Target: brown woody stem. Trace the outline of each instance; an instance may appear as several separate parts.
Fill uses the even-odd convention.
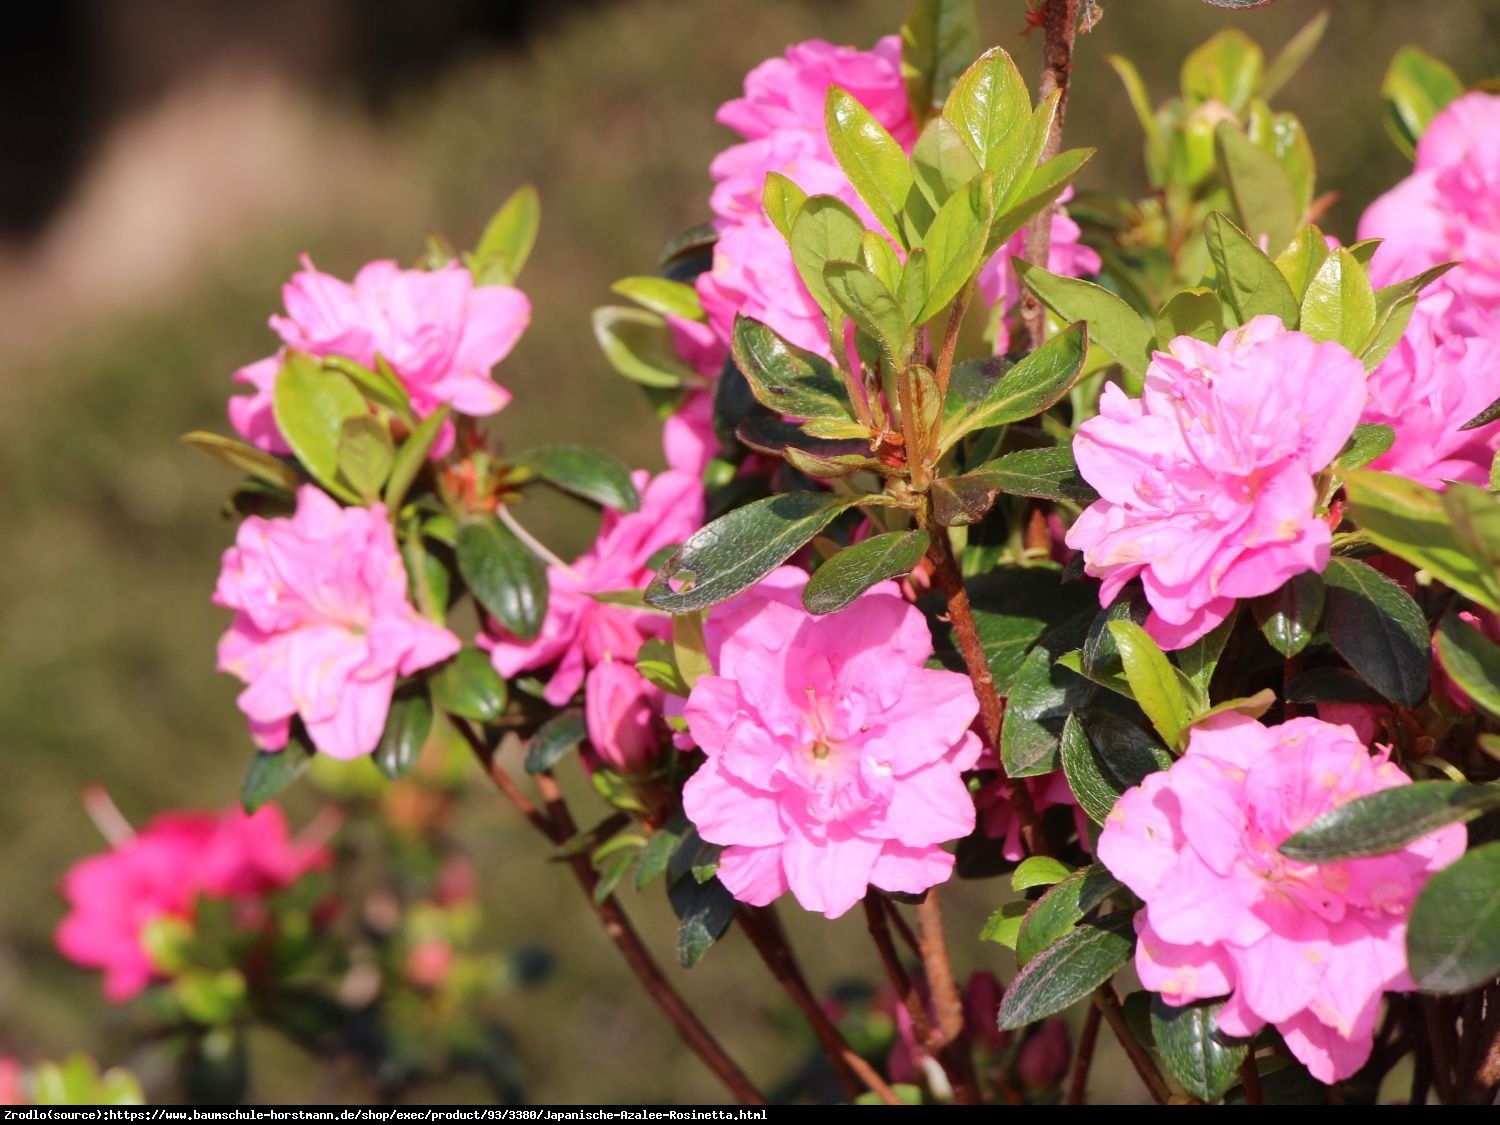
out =
[[[1088,1078],[1095,1050],[1102,1017],[1102,1010],[1096,1005],[1089,1008],[1080,1036],[1064,1105],[1085,1105]]]
[[[931,1051],[937,1047],[923,1000],[902,963],[892,941],[883,895],[872,888],[866,895],[863,901],[869,932],[878,951],[890,982],[910,1016],[916,1040]]]
[[[1094,992],[1094,1002],[1127,1054],[1133,1066],[1157,1104],[1167,1104],[1171,1096],[1171,1090],[1150,1056],[1131,1031],[1126,1020],[1118,995],[1111,984],[1106,983]]]
[[[979,1096],[973,1061],[972,1048],[965,1025],[962,997],[953,972],[946,940],[938,888],[932,887],[917,908],[920,950],[933,1005],[941,1044],[937,1051],[938,1060],[949,1078],[956,1104],[978,1104]]]

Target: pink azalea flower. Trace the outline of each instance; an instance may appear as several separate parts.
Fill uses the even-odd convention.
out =
[[[1281,843],[1322,814],[1362,795],[1411,782],[1384,754],[1371,756],[1349,728],[1302,717],[1269,729],[1242,715],[1219,715],[1194,728],[1185,756],[1120,797],[1098,841],[1098,856],[1146,905],[1137,918],[1136,968],[1142,983],[1172,1005],[1228,995],[1217,1024],[1226,1035],[1244,1037],[1274,1023],[1294,1055],[1323,1083],[1353,1075],[1369,1055],[1382,993],[1411,989],[1404,946],[1407,911],[1429,875],[1456,859],[1465,849],[1465,828],[1448,826],[1388,855],[1319,865],[1292,861],[1279,853]]]
[[[604,764],[622,773],[640,773],[649,769],[667,745],[666,731],[662,718],[665,693],[645,679],[631,664],[606,658],[590,670],[585,678],[585,715],[590,747]]]
[[[22,1105],[27,1104],[25,1089],[25,1071],[19,1060],[11,1056],[0,1056],[0,1105]]]
[[[766,219],[722,226],[711,270],[698,276],[695,285],[711,328],[726,347],[732,338],[735,315],[741,314],[764,322],[788,342],[831,359],[827,320],[800,277],[784,238]]]
[[[543,697],[555,706],[567,704],[582,686],[587,670],[609,659],[632,663],[645,639],[670,633],[670,619],[663,615],[599,601],[595,594],[644,589],[655,572],[648,562],[664,548],[681,543],[703,525],[703,489],[697,477],[671,470],[649,479],[644,472],[634,476],[642,497],[639,511],[626,514],[606,510],[594,547],[567,567],[548,568],[549,598],[547,613],[538,636],[528,641],[515,638],[491,622],[491,633],[477,642],[490,650],[493,665],[507,680],[522,672],[555,666]]]
[[[1500,444],[1500,421],[1470,431],[1460,428],[1500,397],[1500,305],[1487,328],[1472,333],[1465,330],[1477,310],[1455,307],[1460,301],[1451,291],[1420,300],[1404,337],[1369,378],[1369,402],[1361,421],[1391,425],[1395,432],[1395,443],[1369,467],[1398,474],[1440,490],[1451,480],[1487,485],[1496,447]]]
[[[1048,271],[1062,276],[1081,277],[1099,273],[1103,265],[1096,251],[1081,242],[1081,227],[1060,208],[1053,214],[1047,264]],[[1009,239],[982,268],[978,280],[980,293],[986,304],[1002,313],[1015,305],[1022,295],[1022,288],[1014,267],[1013,258],[1025,256],[1025,230]],[[1000,319],[997,335],[997,351],[1003,353],[1009,349],[1010,330],[1005,320]],[[1070,186],[1059,198],[1064,205],[1074,194]]]
[[[966,676],[924,667],[933,650],[927,622],[891,582],[873,587],[841,613],[815,618],[800,605],[806,573],[785,566],[711,613],[706,626],[712,674],[699,677],[684,708],[689,732],[708,759],[684,787],[684,811],[706,841],[724,845],[717,876],[738,900],[763,906],[789,890],[804,908],[836,918],[857,903],[871,885],[887,891],[919,893],[949,877],[954,858],[939,845],[968,835],[975,822],[974,804],[961,776],[979,758],[980,742],[969,730],[978,704]]]
[[[463,415],[485,416],[498,412],[509,403],[510,393],[491,379],[491,369],[508,355],[529,323],[530,305],[524,294],[509,286],[475,286],[469,271],[456,263],[430,271],[401,269],[392,261],[376,261],[363,266],[351,284],[318,271],[304,254],[301,268],[282,290],[287,315],[272,317],[270,323],[285,345],[319,357],[340,356],[371,368],[383,357],[408,392],[416,415],[424,418],[444,402]],[[231,400],[230,421],[247,441],[274,452],[287,452],[275,431],[271,397],[279,360],[274,357],[242,369],[234,377],[256,389],[249,398]]]
[[[1338,455],[1361,415],[1367,394],[1363,366],[1345,348],[1284,329],[1278,318],[1264,315],[1225,335],[1217,346],[1182,336],[1152,358],[1142,399],[1131,399],[1113,383],[1105,388],[1098,416],[1081,425],[1073,443],[1080,472],[1101,495],[1070,528],[1066,544],[1083,552],[1087,573],[1102,578],[1101,604],[1109,605],[1128,581],[1140,576],[1153,611],[1145,627],[1164,648],[1184,648],[1222,622],[1238,599],[1272,592],[1297,573],[1326,567],[1332,533],[1317,513],[1313,478]]]
[[[407,600],[407,575],[383,506],[344,508],[312,485],[299,489],[296,515],[286,519],[247,518],[239,528],[235,546],[226,551],[214,601],[237,612],[219,645],[219,668],[248,684],[238,700],[257,746],[270,751],[286,746],[293,716],[300,716],[317,750],[347,760],[374,751],[383,732],[396,679],[441,662],[456,653],[462,644],[452,632],[421,617]]]
[[[269,805],[250,817],[236,809],[222,814],[207,812],[177,812],[160,815],[134,836],[111,851],[79,861],[65,876],[61,890],[70,907],[55,936],[59,950],[76,964],[104,971],[104,993],[109,1000],[122,1003],[140,993],[158,973],[142,944],[142,934],[153,921],[168,917],[191,921],[198,897],[231,900],[242,906],[252,906],[329,861],[325,850],[292,841],[280,809]]]

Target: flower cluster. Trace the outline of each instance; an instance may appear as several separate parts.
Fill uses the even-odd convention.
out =
[[[81,966],[104,971],[104,994],[119,1003],[138,995],[159,973],[143,940],[147,928],[164,918],[191,923],[199,899],[225,900],[234,904],[236,925],[254,930],[264,917],[263,900],[329,861],[328,854],[319,846],[293,841],[280,810],[271,805],[250,816],[240,812],[176,812],[159,816],[111,851],[79,861],[67,874],[61,888],[70,910],[57,929],[56,942],[63,955]]]
[[[1411,782],[1384,754],[1372,756],[1350,728],[1304,718],[1268,728],[1243,715],[1223,715],[1195,727],[1186,754],[1168,770],[1151,775],[1117,802],[1097,843],[1100,860],[1147,904],[1137,919],[1136,967],[1143,984],[1174,1005],[1228,995],[1216,1019],[1221,1032],[1249,1037],[1271,1022],[1294,1053],[1320,1081],[1330,1082],[1353,1074],[1369,1056],[1382,993],[1412,988],[1404,944],[1407,912],[1428,876],[1463,853],[1466,834],[1461,826],[1445,827],[1386,855],[1319,865],[1294,861],[1280,854],[1278,846],[1321,814],[1364,795]]]
[[[1222,623],[1238,599],[1269,593],[1300,572],[1325,568],[1332,534],[1318,514],[1315,478],[1340,452],[1365,408],[1364,367],[1345,348],[1284,329],[1278,318],[1264,315],[1225,335],[1217,346],[1182,336],[1152,358],[1141,399],[1131,399],[1115,384],[1105,387],[1098,416],[1079,427],[1073,446],[1081,474],[1101,495],[1068,531],[1067,545],[1082,551],[1088,573],[1102,578],[1101,603],[1108,606],[1130,580],[1140,578],[1153,611],[1145,627],[1167,649],[1184,647]]]

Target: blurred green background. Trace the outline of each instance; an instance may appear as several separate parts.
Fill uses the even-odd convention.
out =
[[[313,45],[304,9],[280,3],[263,9],[256,33],[203,13],[183,32],[181,2],[71,6],[106,45],[123,9],[191,37],[176,57],[158,43],[132,60],[118,103],[96,104],[71,174],[0,249],[0,731],[5,767],[0,813],[8,851],[0,870],[0,1049],[34,1059],[82,1045],[109,1062],[128,1062],[125,1015],[101,1003],[96,976],[75,972],[51,950],[58,878],[71,861],[102,846],[77,800],[85,783],[101,782],[133,821],[170,806],[224,806],[234,802],[250,746],[233,702],[237,685],[213,672],[214,641],[228,618],[207,600],[232,526],[217,514],[231,477],[174,442],[190,428],[226,429],[223,406],[234,368],[273,349],[266,322],[301,249],[344,276],[370,257],[414,258],[428,228],[470,245],[492,208],[520,182],[534,181],[544,198],[543,234],[522,282],[536,306],[531,330],[497,375],[516,395],[495,430],[524,444],[565,439],[600,444],[638,466],[659,466],[657,429],[642,399],[596,355],[587,318],[616,276],[648,270],[662,241],[706,216],[708,159],[732,139],[712,119],[751,66],[795,40],[818,36],[865,46],[901,24],[903,0],[620,0],[571,6],[478,38],[457,17],[439,28],[424,66],[406,71],[362,54],[374,5],[320,4]],[[1328,226],[1348,238],[1360,208],[1404,173],[1402,159],[1381,131],[1378,92],[1383,67],[1399,43],[1416,43],[1450,62],[1467,81],[1500,72],[1500,4],[1493,0],[1293,0],[1239,15],[1189,0],[1104,0],[1104,20],[1080,44],[1067,141],[1101,147],[1082,184],[1132,194],[1142,189],[1138,130],[1104,55],[1133,57],[1158,100],[1174,92],[1181,56],[1215,29],[1237,25],[1273,50],[1323,7],[1334,16],[1325,44],[1277,104],[1301,114],[1319,155],[1321,188],[1342,193]],[[717,1101],[720,1091],[637,992],[560,869],[539,865],[540,845],[490,794],[477,791],[462,809],[461,832],[481,871],[489,937],[501,949],[536,941],[555,950],[558,972],[544,987],[508,999],[503,1015],[518,1034],[531,1096],[540,1101]],[[735,936],[690,974],[672,970],[758,1081],[785,1077],[784,1008]],[[818,984],[875,972],[860,918],[828,924],[795,920]],[[271,1041],[257,1041],[253,1100],[295,1102],[328,1096],[316,1070]],[[997,889],[976,883],[951,890],[954,948],[963,968],[987,958],[1008,976],[1003,950],[970,940]],[[1040,35],[1025,38],[1022,0],[979,0],[986,32],[1036,74]],[[537,513],[535,528],[564,550],[584,546],[592,529],[576,508]],[[632,905],[669,961],[667,909],[659,893]],[[18,150],[0,176],[21,178],[47,166]],[[25,195],[36,204],[39,185],[11,182],[0,198]],[[63,82],[30,99],[76,96]],[[438,1098],[478,1097],[479,1088],[453,1087]]]

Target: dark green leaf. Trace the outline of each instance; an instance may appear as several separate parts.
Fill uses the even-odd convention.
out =
[[[902,227],[898,219],[912,185],[912,174],[904,149],[858,100],[838,86],[829,86],[825,103],[825,125],[830,146],[839,165],[856,191],[875,217],[892,237],[902,238]]]
[[[906,575],[924,556],[930,540],[927,531],[914,530],[878,535],[846,548],[828,560],[813,574],[803,592],[803,603],[810,613],[821,615],[838,612],[851,604],[861,594],[876,583]]]
[[[1241,1065],[1248,1056],[1248,1040],[1230,1039],[1217,1031],[1216,1018],[1225,1001],[1206,1001],[1180,1006],[1169,1005],[1158,995],[1153,995],[1151,1003],[1151,1024],[1153,1037],[1170,1072],[1192,1096],[1207,1102],[1218,1101],[1239,1079]]]
[[[1009,776],[1017,778],[1047,774],[1060,766],[1059,741],[1065,720],[1073,711],[1091,701],[1098,689],[1089,680],[1055,663],[1059,655],[1079,646],[1092,614],[1079,616],[1048,632],[1028,654],[1014,675],[1002,728],[1001,750],[1003,766]]]
[[[1084,366],[1087,344],[1084,324],[1072,324],[1007,371],[1001,359],[971,361],[958,365],[953,371],[945,404],[939,450],[946,450],[968,433],[1033,417],[1062,399],[1076,382]]]
[[[1386,453],[1394,443],[1395,431],[1390,425],[1376,423],[1360,423],[1334,464],[1338,470],[1347,471],[1360,468]]]
[[[1237,606],[1221,623],[1197,641],[1177,651],[1176,656],[1177,665],[1203,700],[1209,698],[1209,687],[1221,656],[1236,623],[1238,612]]]
[[[516,190],[489,221],[472,256],[471,268],[478,284],[512,284],[520,273],[534,246],[540,223],[540,198],[534,186],[527,184]]]
[[[1240,323],[1244,324],[1259,314],[1277,315],[1289,329],[1298,325],[1299,306],[1286,279],[1276,265],[1243,232],[1221,213],[1216,212],[1208,218],[1205,229],[1208,251],[1217,273],[1220,298],[1234,313]]]
[[[1134,937],[1128,914],[1114,914],[1095,924],[1081,925],[1028,960],[1004,992],[998,1015],[998,1026],[1003,1030],[1015,1030],[1062,1011],[1086,997],[1112,977],[1132,956]]]
[[[522,640],[537,636],[545,617],[548,599],[548,585],[545,565],[518,537],[493,516],[474,516],[461,523],[457,530],[456,557],[460,573],[477,600],[509,632]]]
[[[1448,674],[1473,702],[1492,715],[1500,717],[1500,647],[1486,637],[1477,626],[1461,620],[1456,614],[1448,613],[1441,623],[1437,639],[1438,657]]]
[[[1119,651],[1125,675],[1130,685],[1135,699],[1169,747],[1179,747],[1194,713],[1184,693],[1179,673],[1144,629],[1131,620],[1112,621],[1108,627]]]
[[[839,497],[824,493],[794,492],[768,497],[732,511],[695,533],[660,569],[647,590],[646,599],[651,606],[677,613],[706,609],[728,599],[757,582],[828,525],[841,512],[861,501],[862,497]]]
[[[1215,150],[1221,177],[1225,181],[1243,230],[1255,240],[1265,237],[1271,252],[1277,253],[1288,244],[1300,223],[1302,212],[1292,182],[1276,157],[1253,143],[1234,122],[1220,122],[1215,132]]]
[[[684,815],[679,811],[664,825],[654,832],[646,845],[639,853],[634,883],[637,890],[642,890],[657,878],[666,873],[670,861],[690,830],[690,826]]]
[[[901,30],[902,44],[901,70],[913,116],[919,122],[934,109],[942,106],[953,86],[978,53],[979,45],[973,0],[916,0]]]
[[[507,700],[507,690],[505,682],[494,669],[487,654],[475,648],[465,648],[430,674],[429,681],[433,703],[447,713],[485,723],[496,721],[504,711]]]
[[[295,734],[280,751],[256,751],[243,780],[241,798],[245,811],[252,814],[275,798],[305,772],[312,760],[313,754],[300,735]]]
[[[1207,289],[1185,289],[1173,296],[1162,309],[1157,319],[1155,331],[1157,348],[1164,348],[1177,337],[1187,336],[1216,345],[1224,335],[1223,307],[1215,293]]]
[[[1120,297],[1096,284],[1050,273],[1044,269],[1016,260],[1016,269],[1023,282],[1052,313],[1066,322],[1086,321],[1089,340],[1102,348],[1123,368],[1138,380],[1143,378],[1151,350],[1152,331],[1135,311]]]
[[[564,756],[577,748],[587,736],[585,720],[582,712],[575,708],[563,712],[548,720],[534,733],[529,741],[524,766],[527,773],[534,775],[551,771]]]
[[[1325,600],[1325,590],[1322,578],[1314,572],[1304,572],[1291,579],[1276,592],[1254,599],[1252,609],[1259,628],[1266,639],[1278,653],[1289,658],[1302,651],[1312,639],[1322,617]]]
[[[358,499],[337,479],[339,440],[345,419],[366,414],[370,411],[365,399],[345,376],[320,366],[318,362],[303,353],[291,351],[285,357],[273,390],[273,410],[277,427],[303,466],[325,488],[348,501]]]
[[[277,457],[242,442],[205,431],[194,431],[181,436],[179,441],[232,468],[289,493],[294,493],[302,480],[293,467]]]
[[[406,775],[416,763],[430,731],[432,720],[432,707],[425,691],[418,685],[397,690],[392,700],[389,713],[380,741],[373,754],[374,763],[383,775],[392,780],[398,780]]]
[[[1098,497],[1094,489],[1079,476],[1071,447],[1063,445],[1012,452],[960,476],[935,481],[932,490],[936,518],[942,525],[953,526],[977,522],[990,509],[998,493],[1087,504]]]
[[[1082,919],[1122,886],[1102,865],[1096,864],[1072,874],[1052,887],[1027,910],[1015,942],[1018,962],[1023,965],[1038,953],[1052,945],[1074,929]]]
[[[623,376],[648,388],[673,389],[695,382],[696,376],[678,355],[667,324],[660,315],[646,310],[611,306],[595,309],[592,320],[595,337],[607,360]]]
[[[1425,617],[1412,598],[1393,581],[1364,563],[1334,556],[1325,571],[1326,595],[1325,626],[1333,646],[1369,684],[1387,698],[1405,707],[1415,707],[1427,690],[1430,659],[1430,645]]]
[[[639,505],[639,498],[627,466],[612,455],[585,446],[561,444],[542,447],[528,451],[517,458],[517,463],[531,469],[537,476],[562,490],[622,512],[635,512]]]
[[[1288,703],[1383,703],[1382,697],[1354,672],[1342,667],[1323,667],[1311,669],[1298,675],[1286,688],[1285,696]]]
[[[426,463],[430,451],[448,417],[449,409],[448,404],[442,404],[431,414],[420,422],[396,452],[385,488],[384,498],[387,509],[393,513],[399,512],[411,485]]]
[[[688,874],[675,880],[669,888],[669,900],[680,922],[676,947],[678,962],[685,968],[693,968],[727,929],[733,919],[737,905],[735,900],[716,878],[702,883]]]
[[[1500,808],[1500,788],[1449,781],[1426,781],[1390,788],[1360,797],[1325,813],[1281,844],[1280,851],[1291,859],[1318,864],[1390,853],[1447,825],[1466,822],[1491,809]]]
[[[1407,930],[1408,969],[1419,988],[1429,993],[1456,994],[1467,992],[1493,979],[1500,971],[1500,842],[1491,842],[1475,848],[1429,879],[1412,909]]]
[[[1062,764],[1070,787],[1084,812],[1095,822],[1102,825],[1119,796],[1126,790],[1138,784],[1149,774],[1169,767],[1173,759],[1158,742],[1131,722],[1108,712],[1084,707],[1070,716],[1063,730],[1060,747]]]

